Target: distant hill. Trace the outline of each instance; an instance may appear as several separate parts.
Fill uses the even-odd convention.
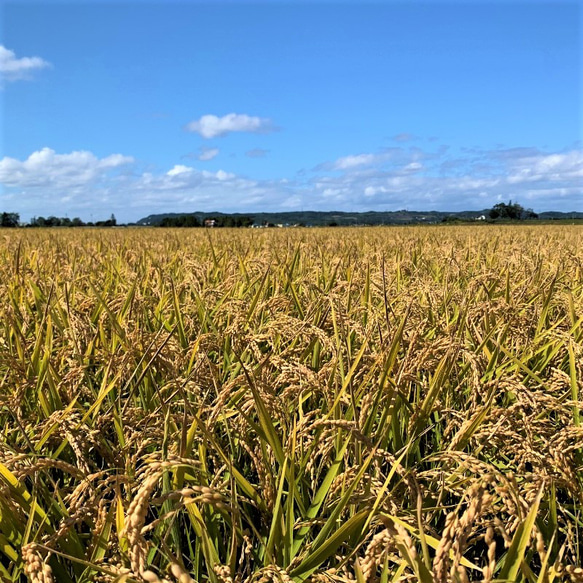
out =
[[[239,218],[248,217],[252,220],[254,225],[274,224],[293,225],[320,226],[335,224],[340,226],[424,223],[437,223],[450,216],[465,220],[472,220],[483,215],[487,216],[487,211],[467,211],[454,213],[435,211],[424,212],[400,210],[402,211],[364,212],[315,211],[277,212],[241,213],[202,212],[186,213],[175,213],[153,214],[139,220],[137,224],[142,225],[158,225],[166,218],[175,218],[187,215],[194,215],[201,223],[206,219],[225,217]]]
[[[482,216],[488,217],[488,209],[476,211],[446,212],[442,211],[409,211],[405,210],[376,212],[306,211],[284,212],[234,213],[208,212],[152,214],[139,220],[136,224],[144,226],[157,226],[166,218],[175,218],[183,216],[195,216],[202,224],[205,219],[230,217],[234,219],[248,217],[252,220],[254,225],[294,225],[317,226],[336,225],[341,226],[418,224],[439,223],[446,219],[453,220],[457,219],[464,221],[477,219]],[[554,220],[583,219],[583,212],[561,212],[550,211],[539,213],[539,220]]]
[[[583,212],[571,211],[573,212],[545,211],[547,212],[538,213],[539,220],[560,220],[579,219],[583,219]]]

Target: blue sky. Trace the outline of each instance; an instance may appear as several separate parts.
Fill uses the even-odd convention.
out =
[[[32,2],[22,0],[2,3],[0,51],[2,142],[0,157],[0,209],[19,212],[22,218],[52,214],[98,219],[114,212],[120,221],[133,221],[153,212],[292,210],[448,210],[481,209],[510,198],[536,210],[583,210],[583,155],[581,139],[581,2],[487,2],[279,2],[110,2]]]

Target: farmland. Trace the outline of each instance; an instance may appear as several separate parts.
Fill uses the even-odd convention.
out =
[[[244,230],[83,229],[79,231],[35,229],[0,233],[0,580],[66,583],[96,581],[324,582],[583,581],[582,467],[583,463],[583,229],[579,226],[500,226],[484,226]]]

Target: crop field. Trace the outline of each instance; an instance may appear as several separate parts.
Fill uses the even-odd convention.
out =
[[[0,582],[169,582],[183,583],[362,582],[583,581],[583,235],[581,226],[478,226],[294,229],[163,229],[5,230],[0,233]]]

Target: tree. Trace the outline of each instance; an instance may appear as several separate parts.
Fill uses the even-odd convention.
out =
[[[31,220],[30,225],[34,227],[41,227],[46,226],[46,221],[44,217],[40,216],[41,217],[33,217]]]
[[[97,221],[94,226],[101,227],[112,227],[116,226],[117,222],[115,217],[116,216],[112,214],[110,218],[110,219],[103,221]]]
[[[521,220],[538,218],[538,215],[531,209],[524,209],[519,203],[514,203],[510,200],[508,204],[504,203],[498,203],[488,212],[491,219]]]
[[[523,211],[523,216],[522,218],[527,220],[538,219],[538,214],[531,209],[530,208]]]
[[[15,213],[3,212],[0,217],[0,227],[4,227],[11,228],[18,227],[20,219],[19,214]]]
[[[453,215],[446,215],[448,216],[444,216],[441,220],[442,223],[459,223],[463,221],[460,217]]]
[[[186,215],[181,215],[174,217],[164,217],[159,224],[160,227],[199,227],[200,223],[196,216],[191,214]]]
[[[186,215],[184,218],[184,226],[187,227],[198,227],[200,226],[200,222],[197,218],[196,216],[191,214],[192,215]]]
[[[46,220],[46,226],[53,227],[61,226],[61,219],[55,216],[49,216]]]

